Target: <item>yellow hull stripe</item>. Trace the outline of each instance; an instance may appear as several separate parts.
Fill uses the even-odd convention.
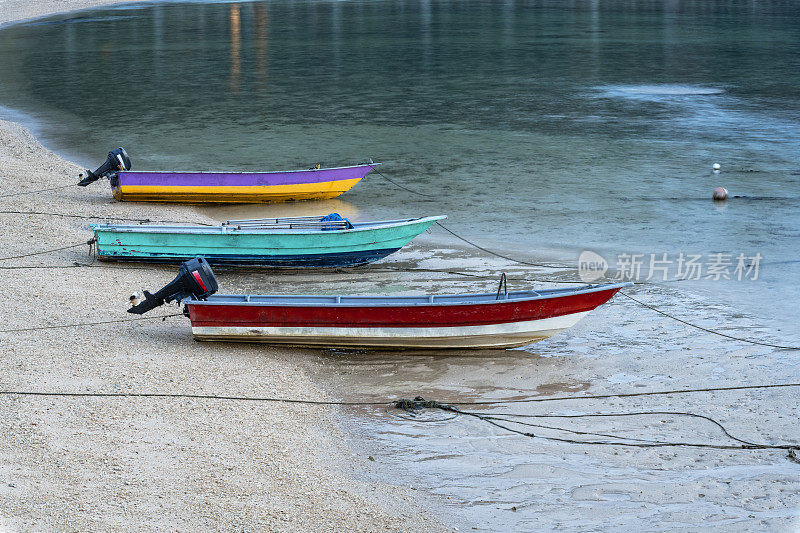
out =
[[[119,201],[181,202],[182,203],[267,203],[303,200],[330,199],[338,196],[352,188],[361,178],[304,184],[297,184],[262,186],[178,186],[124,185],[113,189],[113,197]]]

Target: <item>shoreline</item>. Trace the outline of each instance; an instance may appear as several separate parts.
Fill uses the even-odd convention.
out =
[[[373,479],[383,479],[365,455],[349,447],[337,421],[342,415],[314,406],[275,406],[222,402],[35,398],[3,396],[0,406],[8,423],[0,430],[0,493],[5,504],[0,509],[0,528],[12,530],[71,529],[88,530],[195,529],[228,530],[238,527],[275,530],[443,530],[442,515],[420,507],[419,494],[385,482],[356,479],[355,472],[368,472]],[[181,320],[172,320],[0,334],[6,353],[2,365],[2,385],[5,390],[193,392],[331,399],[306,371],[319,363],[318,356],[292,349],[194,342]],[[2,329],[125,318],[126,293],[156,286],[174,275],[172,267],[125,269],[98,268],[6,268],[4,294],[9,310]],[[0,119],[0,175],[6,176],[1,191],[6,194],[73,183],[81,168],[45,148],[23,124]],[[53,211],[78,217],[127,216],[211,221],[193,206],[116,203],[102,185],[85,189],[70,188],[4,199],[3,208],[21,211]],[[56,247],[58,243],[86,241],[90,219],[6,214],[0,237],[6,257]],[[113,0],[72,0],[30,4],[22,1],[0,1],[0,28],[37,18],[125,2]],[[36,267],[87,262],[83,247],[25,259],[8,260],[3,266]]]
[[[795,468],[784,452],[725,451],[569,446],[546,440],[566,433],[537,427],[537,440],[522,439],[463,418],[442,424],[434,412],[425,420],[405,420],[390,408],[358,409],[189,400],[34,399],[0,395],[5,427],[0,430],[0,530],[85,529],[427,530],[432,529],[536,530],[602,528],[619,531],[663,527],[794,530],[800,513]],[[175,392],[354,400],[420,396],[445,402],[578,394],[600,394],[781,382],[797,368],[795,352],[777,351],[704,334],[618,298],[561,335],[521,350],[440,353],[346,352],[193,342],[184,318],[0,336],[4,348],[2,388],[24,390]],[[494,291],[501,270],[509,274],[509,285],[567,279],[568,271],[546,272],[485,257],[437,230],[379,263],[347,272],[219,272],[220,287],[227,292],[385,294]],[[87,268],[21,268],[89,263],[83,247],[2,263],[7,314],[0,328],[124,319],[130,292],[159,288],[175,276],[174,267],[95,263]],[[700,413],[721,421],[735,435],[755,442],[796,443],[797,388],[548,404],[513,404],[522,415],[578,413],[648,411]],[[689,282],[634,286],[632,295],[678,316],[736,336],[768,340],[786,336],[771,306],[760,310],[729,285]],[[0,209],[48,211],[84,216],[124,216],[191,221],[225,220],[227,209],[114,202],[104,182],[90,186],[5,199]],[[59,157],[41,145],[23,123],[0,122],[0,194],[74,183],[75,160],[50,137]],[[666,441],[728,442],[715,425],[691,417],[577,419],[569,428]],[[2,257],[83,242],[90,236],[87,220],[5,214]],[[522,251],[511,242],[465,234],[494,250],[531,261],[552,261],[543,247]],[[731,202],[726,208],[748,217],[760,213],[743,202]],[[313,203],[281,204],[301,215]],[[356,193],[352,206],[359,207],[376,184],[367,184],[364,197]],[[769,232],[745,232],[760,240]],[[89,155],[99,163],[105,151]],[[150,315],[175,312],[167,307]],[[533,227],[547,229],[546,219]]]

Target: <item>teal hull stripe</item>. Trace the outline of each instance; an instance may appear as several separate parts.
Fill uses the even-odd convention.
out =
[[[234,264],[294,266],[328,264],[324,266],[362,264],[380,259],[406,245],[415,237],[430,227],[436,221],[426,220],[415,223],[358,230],[297,233],[265,233],[238,231],[220,232],[216,227],[213,231],[192,233],[182,232],[148,231],[146,225],[139,231],[117,231],[107,228],[95,228],[100,258],[106,260],[127,260],[153,262],[178,262],[192,257],[203,256],[218,264]]]
[[[385,257],[398,250],[396,249],[383,249],[358,252],[352,252],[310,255],[276,255],[266,256],[206,255],[202,256],[212,265],[219,266],[260,266],[274,268],[321,268],[344,267],[361,265],[376,261]],[[106,256],[101,254],[100,259],[105,260],[130,261],[175,264],[188,260],[195,256],[180,256],[170,255],[141,257],[133,256]]]

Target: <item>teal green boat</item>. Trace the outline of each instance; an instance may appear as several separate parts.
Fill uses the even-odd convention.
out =
[[[228,221],[218,226],[153,225],[121,225],[105,224],[93,225],[99,259],[105,261],[128,261],[176,264],[201,255],[212,265],[278,268],[321,268],[357,266],[379,260],[400,249],[445,216],[434,216],[410,219],[366,222],[352,222],[334,213],[326,216],[294,217]]]

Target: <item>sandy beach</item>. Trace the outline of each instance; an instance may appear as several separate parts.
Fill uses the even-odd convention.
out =
[[[34,2],[30,2],[23,0],[4,0],[0,5],[0,25],[61,13],[101,6],[124,3],[124,0],[47,0]]]
[[[645,280],[625,292],[674,316],[733,337],[780,345],[797,344],[791,247],[797,233],[794,173],[770,168],[779,137],[788,148],[797,122],[778,120],[769,104],[763,114],[747,115],[747,100],[704,75],[685,86],[653,83],[653,58],[665,55],[654,32],[626,8],[605,18],[589,12],[582,33],[557,29],[574,15],[557,2],[541,12],[522,4],[405,3],[400,17],[392,3],[314,2],[314,24],[300,2],[207,5],[195,21],[213,36],[193,66],[214,68],[204,54],[234,68],[220,76],[220,92],[228,91],[240,65],[231,51],[270,50],[269,81],[276,85],[264,93],[238,92],[244,114],[221,131],[217,109],[204,116],[178,110],[202,124],[163,118],[166,100],[124,142],[115,136],[155,96],[173,96],[185,105],[207,72],[177,92],[156,83],[119,113],[126,119],[104,125],[90,114],[71,130],[60,100],[76,66],[88,63],[79,38],[63,71],[44,69],[54,63],[49,47],[62,33],[94,39],[90,16],[80,23],[18,26],[2,44],[16,81],[7,83],[9,117],[25,124],[0,120],[0,391],[208,394],[309,400],[374,400],[373,408],[162,398],[44,397],[0,394],[0,531],[799,531],[800,467],[783,449],[739,449],[735,437],[764,445],[798,443],[797,386],[523,403],[553,397],[785,384],[797,381],[798,352],[716,336],[644,308],[621,295],[593,312],[572,328],[526,349],[408,353],[296,349],[193,341],[188,320],[168,305],[145,315],[145,321],[126,313],[130,293],[161,288],[175,276],[176,267],[99,263],[89,254],[90,223],[125,219],[214,223],[228,219],[264,217],[264,205],[198,207],[115,202],[105,179],[79,189],[71,149],[94,159],[93,169],[105,159],[105,150],[124,144],[136,168],[180,165],[191,148],[218,161],[218,136],[225,134],[229,156],[253,164],[282,158],[326,162],[347,153],[379,157],[400,188],[373,174],[340,199],[268,206],[271,217],[336,211],[359,220],[377,219],[401,205],[405,217],[445,213],[447,226],[488,248],[529,263],[504,260],[459,241],[439,227],[377,264],[350,271],[217,272],[221,292],[395,294],[496,291],[500,272],[508,274],[508,289],[557,286],[577,273],[569,267],[580,252],[763,252],[767,258],[760,281]],[[626,85],[600,84],[576,63],[574,85],[561,85],[565,70],[541,66],[541,73],[556,73],[552,106],[532,111],[480,93],[480,77],[424,69],[441,51],[459,55],[473,42],[457,32],[446,42],[431,46],[417,25],[384,40],[382,25],[392,18],[453,30],[489,20],[479,32],[499,55],[486,54],[487,73],[505,63],[509,85],[497,85],[498,94],[540,95],[544,85],[519,85],[527,69],[539,68],[542,56],[519,52],[539,32],[540,45],[558,62],[596,57],[598,69],[641,45],[657,50],[643,60],[641,81],[635,71],[597,75]],[[349,68],[360,64],[362,41],[352,39],[349,29],[375,23],[371,45],[379,67],[397,49],[403,67],[362,71],[379,81],[367,95],[350,89],[360,84],[342,74],[342,89],[326,100],[304,86],[329,64],[301,50],[309,41],[343,55],[334,57]],[[536,435],[532,439],[469,417],[426,410],[417,419],[382,404],[388,400],[419,395],[442,402],[499,401],[474,408],[490,415],[510,411]],[[405,72],[407,58],[421,57],[419,95],[434,98],[398,122],[393,99],[380,100],[396,71]],[[119,2],[102,0],[0,1],[0,24]],[[168,6],[140,41],[120,42],[121,50],[150,50],[151,37],[167,35],[197,7],[186,2]],[[715,26],[671,40],[691,50],[677,51],[665,59],[676,71],[694,61],[695,36],[736,45],[740,34]],[[336,13],[340,35],[329,41],[288,31],[295,27],[320,33]],[[477,102],[487,103],[484,123],[452,114],[452,98],[476,97],[463,105],[466,113],[481,115]],[[761,123],[765,139],[744,137],[749,153],[730,155],[746,127]],[[712,184],[749,196],[722,204],[711,202]],[[132,32],[144,26],[145,13],[113,21]],[[499,128],[504,112],[541,121]],[[713,116],[711,141],[688,135]],[[35,60],[15,62],[20,43],[30,45]],[[125,321],[68,328],[9,330],[103,321]],[[182,60],[187,42],[177,40],[164,49]],[[253,101],[274,114],[249,121]],[[228,24],[242,24],[242,39],[228,42]],[[78,110],[94,107],[94,93],[72,104]],[[552,116],[556,134],[542,130],[542,117]],[[705,19],[690,12],[674,28]],[[308,61],[307,75],[282,86]],[[585,137],[561,126],[602,131]],[[393,93],[404,106],[408,99],[400,83]],[[667,128],[648,137],[641,124]],[[619,440],[668,446],[619,446]],[[535,268],[531,263],[558,262],[563,267]],[[404,186],[424,192],[418,204]],[[336,117],[350,117],[346,136]],[[712,173],[710,163],[723,161],[722,173]],[[258,41],[260,20],[270,40]],[[630,41],[628,23],[642,36]]]
[[[39,398],[6,396],[0,398],[0,509],[0,531],[122,531],[167,530],[268,531],[440,530],[439,523],[417,507],[412,491],[380,483],[356,481],[352,473],[375,470],[367,456],[346,446],[330,408],[218,401]],[[289,349],[194,343],[181,316],[171,319],[0,334],[3,350],[1,387],[6,390],[178,392],[327,399]],[[174,269],[26,268],[90,262],[86,246],[3,263],[2,329],[129,318],[125,303],[131,291],[154,287],[172,278]],[[204,217],[191,207],[134,205],[114,202],[105,186],[81,189],[77,187],[1,199],[3,258],[85,241],[91,237],[89,216],[106,216],[203,221]],[[0,120],[0,194],[72,184],[80,168],[45,149],[22,125]],[[41,2],[3,1],[0,5],[0,23],[116,2],[89,0]],[[7,211],[55,212],[64,216],[17,215]]]

